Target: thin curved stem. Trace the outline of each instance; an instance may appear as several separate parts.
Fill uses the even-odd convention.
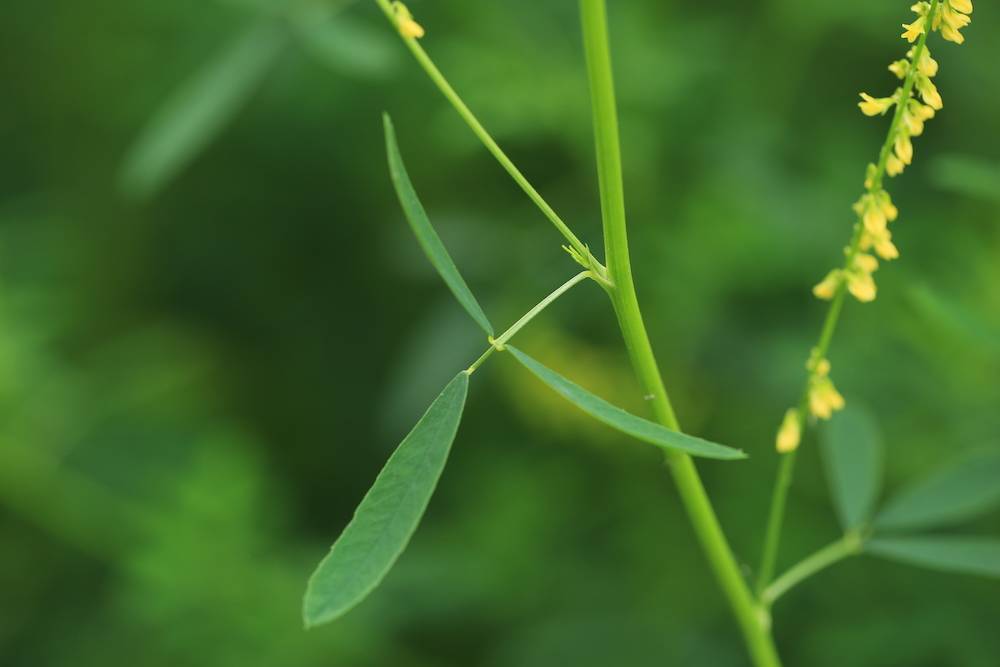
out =
[[[465,371],[470,375],[477,369],[496,351],[502,351],[509,340],[547,307],[577,284],[588,278],[593,278],[592,273],[588,270],[579,273],[555,290],[515,322],[512,326],[499,336],[491,340],[491,346]]]
[[[821,571],[844,559],[862,552],[863,542],[857,533],[847,533],[842,538],[823,548],[801,561],[779,577],[764,590],[761,596],[761,603],[768,607],[772,606],[776,600],[798,584]]]
[[[651,396],[652,409],[661,424],[675,430],[681,429],[665,389],[642,318],[631,272],[627,235],[616,107],[604,0],[579,0],[593,107],[594,126],[608,269],[613,285],[609,291],[633,366],[644,392]],[[768,630],[720,525],[692,459],[682,453],[669,453],[667,459],[680,496],[696,534],[743,633],[749,651],[757,667],[779,667],[780,661]]]
[[[401,35],[401,38],[429,77],[487,149],[576,251],[586,258],[589,253],[586,245],[580,240],[508,157],[460,97],[415,38]],[[398,31],[397,18],[390,0],[375,0],[390,22]]]
[[[782,454],[770,508],[757,584],[758,593],[767,586],[774,571],[779,546],[788,490],[794,475],[796,450]],[[868,184],[867,189],[870,194],[881,190],[889,157],[902,120],[904,111],[913,94],[919,63],[925,49],[933,18],[941,0],[932,0],[927,17],[928,27],[920,37],[914,49],[909,68],[897,102],[895,112],[884,142],[880,150],[875,172]],[[826,358],[845,302],[847,291],[846,282],[841,281],[836,290],[826,315],[821,333],[813,354],[816,359]],[[859,219],[855,223],[851,240],[846,250],[843,270],[848,270],[854,263],[860,251],[864,223]],[[800,428],[804,433],[807,422],[809,391],[809,380],[807,379],[796,410]]]

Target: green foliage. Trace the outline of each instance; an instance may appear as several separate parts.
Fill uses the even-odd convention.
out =
[[[744,452],[678,432],[628,413],[578,386],[512,346],[507,346],[507,350],[527,369],[550,388],[583,411],[599,421],[639,440],[666,450],[683,452],[695,456],[714,459],[731,460],[747,458]]]
[[[821,433],[820,441],[827,479],[841,525],[846,531],[861,528],[869,520],[877,502],[882,480],[883,448],[881,436],[874,418],[863,410],[848,408],[833,419]]]
[[[1000,539],[989,538],[932,536],[934,537],[881,537],[873,539],[867,543],[866,550],[875,555],[906,563],[944,571],[1000,577]]]
[[[360,602],[381,582],[405,548],[421,520],[445,465],[462,416],[468,389],[468,374],[462,371],[448,384],[392,455],[356,511],[355,515],[311,577],[304,599],[303,614],[307,628],[330,621],[344,614]]]
[[[230,120],[249,98],[285,44],[286,36],[279,26],[261,22],[240,35],[215,59],[179,88],[152,117],[132,148],[122,168],[121,181],[126,192],[137,199],[151,196],[188,165]]]
[[[876,518],[874,524],[877,529],[893,531],[933,528],[969,520],[1000,505],[1000,450],[984,450],[967,457],[961,461],[932,475],[927,479],[903,491],[889,501]]]
[[[487,334],[492,336],[494,332],[492,325],[461,275],[435,230],[432,226],[410,180],[399,150],[392,122],[387,113],[384,118],[385,139],[391,177],[406,217],[415,236],[429,259],[455,297],[470,316]]]

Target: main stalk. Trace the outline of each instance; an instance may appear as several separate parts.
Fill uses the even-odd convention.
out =
[[[625,343],[635,372],[645,394],[649,395],[656,418],[666,427],[679,431],[680,427],[662,380],[642,317],[633,281],[628,245],[618,127],[605,4],[605,0],[580,0],[584,42],[591,93],[605,244],[609,275],[613,286],[609,291]],[[769,632],[769,624],[763,616],[741,572],[691,458],[683,453],[668,453],[667,460],[682,501],[698,538],[741,629],[749,651],[757,667],[780,667],[780,661]]]

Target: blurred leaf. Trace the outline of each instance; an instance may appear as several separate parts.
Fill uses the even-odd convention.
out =
[[[384,118],[386,147],[391,176],[398,196],[406,217],[417,239],[427,256],[458,301],[478,325],[491,337],[494,332],[493,327],[466,283],[430,222],[422,205],[413,187],[400,154],[392,122],[386,113]]]
[[[1000,505],[1000,450],[989,450],[976,453],[956,464],[933,475],[923,482],[901,493],[887,503],[874,522],[876,528],[882,530],[907,530],[927,528],[967,520]]]
[[[743,459],[747,456],[741,451],[681,433],[633,415],[588,392],[510,345],[505,348],[524,366],[544,383],[573,404],[599,421],[628,435],[666,450],[680,451],[696,456],[726,460]]]
[[[906,537],[902,538],[876,538],[866,544],[866,550],[873,554],[905,563],[946,571],[1000,577],[1000,539],[968,537]]]
[[[303,7],[294,15],[294,25],[303,45],[324,64],[339,72],[367,77],[384,75],[399,62],[397,44],[388,30],[378,30],[352,19],[330,7],[312,4]]]
[[[138,198],[147,198],[154,195],[190,163],[233,117],[253,92],[285,43],[284,32],[275,24],[265,23],[256,25],[241,35],[218,57],[177,89],[154,115],[130,149],[121,172],[121,185],[127,195]]]
[[[931,163],[930,180],[940,188],[962,195],[1000,204],[1000,164],[971,156],[961,155],[950,155],[937,158]]]
[[[996,331],[974,314],[955,301],[943,298],[926,285],[917,285],[910,289],[908,294],[910,301],[923,319],[929,324],[935,324],[946,328],[948,332],[960,337],[966,342],[995,354],[1000,353],[1000,331]]]
[[[305,595],[303,613],[307,628],[331,621],[347,612],[365,598],[382,580],[405,548],[420,521],[444,467],[460,422],[468,389],[468,374],[462,371],[448,384],[392,455],[357,509],[353,518],[311,577]]]
[[[876,423],[868,412],[855,409],[848,409],[836,417],[823,429],[820,440],[829,486],[841,524],[845,530],[857,529],[869,519],[877,500],[881,485],[883,452],[881,437]]]

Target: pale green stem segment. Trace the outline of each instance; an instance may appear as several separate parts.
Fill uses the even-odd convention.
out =
[[[609,291],[632,363],[644,393],[650,395],[653,411],[662,425],[679,431],[679,424],[668,397],[643,323],[631,273],[626,224],[617,119],[605,5],[604,0],[580,0],[584,42],[592,99],[605,240],[609,272],[613,286]],[[725,537],[691,457],[682,453],[668,453],[667,458],[681,498],[703,549],[738,621],[749,651],[756,667],[778,667],[780,662],[766,623]]]
[[[772,497],[757,584],[757,593],[763,592],[773,575],[778,551],[788,492],[794,473],[796,450],[782,455]],[[880,150],[878,163],[868,191],[875,192],[881,189],[887,164],[903,115],[904,110],[911,98],[916,81],[917,66],[924,51],[939,0],[931,0],[927,21],[928,28],[920,37],[914,49],[913,55],[886,138]],[[826,357],[843,307],[847,292],[846,284],[842,281],[838,287],[831,302],[815,352],[816,358],[821,359]],[[852,239],[846,253],[844,269],[850,269],[859,253],[863,232],[863,224],[860,220],[855,223]],[[808,402],[809,383],[807,379],[797,410],[801,431],[805,431]]]
[[[506,343],[533,319],[552,303],[573,287],[584,280],[593,277],[592,273],[588,270],[579,273],[558,288],[526,313],[509,328],[498,337],[490,340],[491,346],[467,369],[467,373],[471,375],[480,366],[496,351],[503,351]]]
[[[792,588],[808,578],[842,560],[862,552],[863,541],[858,533],[852,532],[846,534],[839,540],[821,549],[791,568],[777,579],[762,592],[761,599],[762,604],[768,607],[772,606],[776,600]]]
[[[416,39],[400,34],[401,38],[433,82],[479,139],[500,164],[577,252],[583,257],[591,256],[587,246],[577,237],[507,156],[448,82]],[[394,27],[398,30],[397,17],[390,0],[375,0]]]

